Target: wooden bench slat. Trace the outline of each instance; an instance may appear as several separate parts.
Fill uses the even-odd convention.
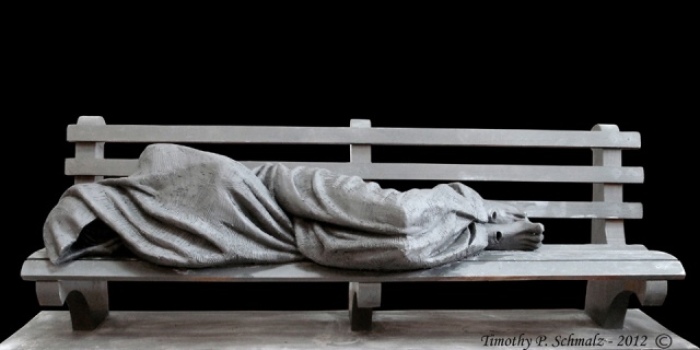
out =
[[[512,165],[478,164],[376,163],[295,162],[281,162],[289,167],[306,166],[326,168],[339,173],[358,176],[370,180],[423,180],[446,181],[488,181],[511,182],[546,182],[569,183],[642,183],[644,179],[643,167],[562,166],[546,165]],[[138,162],[134,159],[93,159],[87,160],[70,158],[65,161],[65,175],[81,175],[128,176],[136,171]],[[245,165],[251,168],[267,163],[256,161],[243,161]]]
[[[134,281],[221,282],[260,282],[264,281],[291,282],[395,282],[422,281],[479,281],[502,280],[564,280],[629,279],[662,280],[684,278],[685,272],[680,262],[672,256],[666,253],[641,249],[581,249],[575,255],[570,248],[561,249],[556,246],[545,246],[536,252],[511,251],[507,252],[487,251],[474,258],[449,264],[431,269],[393,273],[336,269],[324,267],[311,262],[302,262],[285,264],[197,269],[177,269],[161,267],[139,260],[78,260],[62,266],[56,266],[46,259],[28,259],[22,269],[22,277],[26,280],[89,280]]]
[[[203,126],[123,125],[93,126],[89,125],[68,125],[68,142],[101,142],[149,143],[160,142],[204,143],[260,143],[283,144],[351,144],[445,146],[544,147],[571,148],[610,148],[633,149],[640,148],[641,140],[639,132],[607,132],[544,130],[492,129],[385,128],[375,128],[361,129],[346,127],[290,127],[268,126]]]

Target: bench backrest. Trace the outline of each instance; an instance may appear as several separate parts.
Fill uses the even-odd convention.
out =
[[[591,131],[463,129],[372,128],[369,120],[352,120],[349,127],[197,126],[123,125],[106,125],[102,117],[81,117],[77,124],[68,126],[68,141],[76,144],[76,158],[67,159],[65,166],[66,175],[75,176],[76,183],[95,181],[104,176],[127,176],[136,170],[137,159],[104,159],[104,143],[158,143],[162,142],[196,144],[206,143],[304,145],[350,145],[350,162],[283,162],[289,165],[310,165],[327,168],[340,173],[358,175],[369,180],[429,180],[442,181],[552,183],[593,183],[592,201],[547,201],[515,200],[507,202],[520,207],[532,218],[592,219],[592,243],[617,245],[625,244],[623,219],[642,218],[642,203],[623,203],[622,184],[643,183],[644,173],[642,167],[622,167],[621,150],[641,148],[640,134],[636,132],[620,132],[615,125],[597,125]],[[437,164],[415,163],[372,163],[372,145],[391,146],[440,146],[593,149],[592,165]],[[249,161],[244,163],[252,168],[263,162]]]

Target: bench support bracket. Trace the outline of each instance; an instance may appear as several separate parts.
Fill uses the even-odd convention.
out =
[[[654,281],[632,280],[625,281],[620,280],[616,281],[588,281],[585,306],[585,312],[598,324],[602,327],[608,329],[619,329],[623,328],[630,295],[636,294],[641,304],[645,306],[655,306],[663,304],[667,293],[667,281]]]
[[[108,285],[107,281],[36,281],[36,290],[40,305],[45,306],[61,306],[67,303],[70,311],[73,330],[93,330],[106,318],[109,312]]]
[[[367,331],[372,329],[372,309],[380,306],[381,302],[381,283],[372,283],[350,282],[349,287],[349,312],[352,331]]]

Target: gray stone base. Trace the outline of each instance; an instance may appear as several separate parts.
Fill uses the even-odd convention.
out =
[[[529,349],[647,349],[699,349],[668,330],[639,310],[629,310],[623,330],[604,330],[599,328],[580,310],[563,309],[559,310],[439,310],[375,311],[373,331],[367,332],[351,332],[347,311],[231,311],[161,312],[111,312],[104,323],[93,331],[72,331],[68,311],[43,311],[0,345],[0,350],[13,349],[223,349],[309,349],[313,348],[360,349],[528,349],[527,340],[532,340]]]

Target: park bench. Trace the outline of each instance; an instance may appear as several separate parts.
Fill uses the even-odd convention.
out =
[[[510,251],[487,251],[476,257],[431,269],[401,272],[377,272],[333,269],[310,262],[186,270],[161,267],[133,258],[86,258],[60,266],[52,265],[43,249],[35,252],[24,263],[21,274],[23,279],[35,282],[39,303],[44,306],[60,306],[67,302],[74,330],[95,329],[109,313],[108,282],[113,281],[255,282],[349,282],[349,310],[352,330],[369,330],[372,326],[372,309],[380,306],[382,282],[460,281],[587,280],[585,313],[602,328],[615,329],[623,326],[630,296],[636,294],[641,305],[661,305],[667,293],[667,281],[685,278],[683,264],[669,254],[625,243],[624,219],[642,219],[642,203],[623,203],[623,185],[644,182],[643,168],[622,166],[621,151],[641,148],[639,132],[620,131],[615,125],[596,125],[591,131],[547,130],[401,128],[372,128],[369,120],[351,120],[349,127],[196,126],[124,125],[106,125],[102,117],[80,117],[77,124],[68,126],[67,140],[75,144],[75,157],[65,160],[65,174],[74,177],[76,183],[97,181],[104,176],[129,176],[137,167],[136,159],[104,159],[103,152],[104,143],[266,144],[273,145],[350,145],[350,161],[341,163],[287,163],[291,165],[310,164],[342,173],[358,175],[368,180],[431,180],[445,182],[590,183],[594,192],[590,201],[545,201],[513,200],[509,202],[525,211],[532,218],[567,218],[574,225],[592,219],[590,244],[545,245],[534,252]],[[592,165],[412,164],[371,162],[372,145],[391,146],[458,146],[533,148],[593,149]],[[253,167],[262,163],[249,160],[246,165]]]

